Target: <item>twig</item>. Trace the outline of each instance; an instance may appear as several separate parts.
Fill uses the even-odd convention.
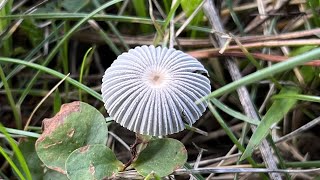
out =
[[[209,49],[197,50],[186,52],[187,53],[192,56],[199,59],[201,58],[218,57],[236,57],[245,58],[246,56],[243,52],[239,51],[232,50],[228,50],[226,51],[222,54],[219,53],[219,49],[215,49],[217,48],[213,49]],[[290,57],[285,56],[275,55],[259,53],[250,53],[254,58],[267,61],[274,62],[281,62],[286,60]],[[320,66],[320,60],[316,60],[309,62],[304,64],[304,65],[313,66]]]
[[[130,149],[129,145],[128,145],[118,136],[114,133],[110,131],[107,132],[121,144],[129,151],[130,151]]]
[[[288,134],[284,136],[283,136],[277,140],[276,139],[276,143],[278,143],[289,140],[296,136],[302,132],[307,130],[311,128],[320,123],[320,117],[317,118],[306,124],[295,130]]]
[[[188,169],[180,169],[176,170],[173,174],[175,175],[192,174],[199,173],[203,174],[210,173],[312,173],[320,171],[320,168],[299,170],[297,169],[277,169],[275,170],[263,168],[237,168],[223,167],[219,167],[217,168],[208,168]]]
[[[317,35],[320,35],[320,28],[315,28],[317,29],[306,30],[287,33],[279,34],[280,35],[275,35],[261,36],[263,35],[249,36],[237,37],[240,41],[243,44],[251,42],[252,43],[257,42],[277,40],[279,41],[282,40],[292,40],[295,38],[299,38]],[[92,43],[92,42],[101,44],[105,43],[96,32],[92,32],[80,31],[82,32],[77,32],[71,37],[78,40],[79,41],[84,42],[88,42]],[[208,47],[212,45],[207,39],[197,39],[181,38],[177,38],[180,43],[182,46],[203,47]],[[149,36],[122,36],[125,42],[129,45],[139,45],[152,44],[152,38]],[[118,44],[122,42],[118,39],[118,38],[113,35],[110,35],[110,37],[114,43]],[[291,43],[295,43],[294,41]],[[308,38],[307,40],[304,41],[308,41]]]
[[[220,173],[290,173],[294,174],[299,173],[312,173],[319,172],[320,168],[310,169],[302,169],[304,170],[298,169],[280,169],[274,170],[263,168],[241,168],[231,167],[227,166],[229,167],[206,168],[190,169],[178,169],[173,172],[174,175],[186,175],[199,173],[199,174]],[[120,172],[115,176],[118,178],[140,179],[143,178],[134,170],[129,171]]]
[[[232,154],[236,149],[237,151],[237,147],[238,146],[234,145],[233,146],[228,152],[225,157],[230,157],[228,156],[232,155]],[[224,159],[220,161],[216,167],[221,167],[221,165],[223,165],[225,161],[225,159]],[[212,177],[216,174],[212,173],[207,177],[208,180],[212,178]]]
[[[248,24],[244,31],[246,32],[246,33],[251,31],[263,23],[268,19],[271,17],[269,16],[262,16],[258,15],[255,19]],[[278,11],[283,7],[290,1],[288,0],[282,0],[280,1],[276,1],[276,4],[274,8],[271,6],[269,6],[266,10],[267,13],[274,13]]]
[[[225,160],[238,157],[241,156],[241,153],[238,153],[234,154],[226,156],[219,157],[211,159],[203,160],[199,162],[199,166],[204,166],[210,164],[215,163],[222,160]],[[195,164],[193,163],[189,163],[191,166]]]
[[[246,11],[244,10],[249,10],[257,8],[257,3],[253,2],[254,3],[248,3],[234,7],[233,10],[233,11],[237,12]],[[307,3],[306,2],[305,0],[292,0],[289,3],[290,5],[294,5],[303,3]],[[221,15],[224,16],[228,15],[230,14],[230,10],[228,8],[221,10]],[[266,4],[267,3],[272,3],[275,1],[271,0],[264,0]]]

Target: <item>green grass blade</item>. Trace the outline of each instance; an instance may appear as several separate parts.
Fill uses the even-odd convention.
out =
[[[55,31],[53,31],[40,43],[26,56],[25,61],[34,61],[31,58],[35,56],[43,47],[44,44],[52,40],[53,36],[54,38]],[[25,66],[21,65],[19,65],[11,71],[6,77],[7,81],[8,80],[19,72],[25,68]],[[57,26],[57,30],[59,30],[63,25],[63,23]],[[0,82],[0,89],[3,85],[2,82]]]
[[[32,132],[21,130],[9,128],[5,128],[8,133],[17,135],[21,135],[23,136],[36,138],[40,137],[40,134]]]
[[[6,160],[10,165],[13,170],[18,176],[21,180],[25,180],[25,178],[22,174],[20,170],[18,168],[14,163],[7,153],[6,153],[2,147],[0,145],[0,153]]]
[[[248,117],[239,112],[236,111],[230,108],[224,104],[222,103],[218,100],[214,98],[210,100],[212,101],[211,102],[217,107],[224,112],[237,119],[242,120],[251,124],[258,125],[259,125],[259,120],[255,120]]]
[[[93,11],[89,14],[85,14],[87,15],[83,18],[74,26],[65,34],[61,40],[57,42],[56,46],[52,49],[42,65],[45,66],[51,61],[59,50],[68,40],[75,31],[82,25],[86,22],[93,16],[102,10],[106,8],[119,2],[124,1],[122,0],[113,0],[111,1],[106,3],[101,6]],[[40,73],[39,70],[33,77],[26,89],[24,94],[22,94],[18,102],[21,105],[22,102],[36,81]]]
[[[13,37],[9,36],[5,38],[1,38],[0,43],[0,53],[5,56],[10,56],[12,53],[12,38]],[[13,0],[7,0],[9,1],[3,3],[7,3],[0,9],[0,16],[4,16],[10,14],[11,14],[12,4],[13,6]],[[10,20],[8,19],[6,20],[4,20],[0,21],[0,32],[5,32],[9,26],[10,24]]]
[[[173,18],[174,14],[179,6],[181,2],[181,0],[177,0],[176,2],[170,10],[170,11],[162,27],[163,32],[165,32],[166,29],[169,24],[170,20]]]
[[[169,13],[170,9],[170,5],[172,1],[173,0],[163,0],[164,5],[165,13]]]
[[[121,34],[115,26],[114,24],[109,21],[106,21],[107,25],[109,26],[111,30],[119,40],[120,42],[127,51],[130,49],[130,48],[124,40]],[[93,3],[95,6],[97,8],[101,6],[100,2],[97,0],[93,0]],[[103,12],[99,13],[102,14],[106,14]],[[112,43],[114,42],[112,41],[111,41]],[[121,52],[120,49],[119,52]]]
[[[32,78],[29,82],[27,86],[24,88],[24,92],[21,95],[17,103],[17,107],[20,107],[24,100],[30,92],[31,89],[33,85],[36,81],[38,76],[39,76],[40,72],[38,71]],[[52,33],[51,34],[53,38],[55,34],[57,38],[59,37],[58,34],[59,29],[64,26],[65,23],[60,24],[58,27],[55,27],[54,22],[53,25],[53,29],[54,29]],[[38,50],[34,50],[30,53],[29,54],[26,58],[26,60],[27,60],[33,56],[36,52],[40,51],[40,49],[43,46],[37,46],[36,49],[39,47],[39,48]],[[50,36],[44,40],[39,44],[45,45],[44,44],[48,41],[45,41],[49,38],[51,39]],[[46,60],[43,64],[45,67],[49,62],[50,60]],[[66,90],[68,90],[68,84],[66,84]],[[21,69],[23,68],[22,66]]]
[[[188,18],[188,20],[193,13],[196,13],[197,9],[197,8],[201,8],[193,18],[192,19],[189,23],[191,25],[200,26],[202,25],[202,21],[204,16],[204,12],[201,9],[203,8],[199,7],[200,6],[202,6],[204,2],[203,0],[181,0],[181,5],[182,9]],[[196,38],[197,36],[197,31],[192,31],[190,37],[192,38]],[[186,21],[188,21],[187,19]]]
[[[147,17],[147,11],[146,11],[147,9],[145,5],[145,0],[134,0],[132,1],[134,9],[136,13],[139,17]],[[150,27],[145,25],[140,25],[141,29],[143,33],[146,33],[150,31]]]
[[[83,58],[83,60],[81,66],[79,77],[79,83],[82,83],[84,68],[86,64],[86,60],[87,60],[89,54],[93,48],[92,47],[88,49]],[[81,89],[79,89],[79,99],[81,102],[82,98],[81,93]],[[92,52],[94,52],[93,50]]]
[[[0,57],[0,62],[13,63],[24,65],[41,71],[45,72],[61,79],[62,79],[66,76],[65,75],[59,72],[46,67],[41,65],[17,59],[10,58]],[[71,84],[81,89],[94,97],[99,100],[102,101],[102,98],[100,94],[88,87],[69,77],[67,77],[66,80],[67,81]]]
[[[238,80],[228,84],[214,91],[210,94],[207,96],[200,99],[200,101],[203,101],[211,98],[220,96],[231,92],[242,86],[244,86],[258,81],[269,77],[277,73],[285,71],[293,68],[297,66],[312,60],[316,58],[319,58],[320,54],[320,47],[315,49],[301,55],[296,56],[288,59],[287,61],[281,62],[266,68],[260,70],[256,72],[246,76]]]
[[[227,6],[229,10],[231,16],[234,22],[238,28],[240,32],[241,35],[245,34],[244,33],[244,29],[237,15],[233,9],[233,6],[232,2],[234,1],[230,0],[227,0],[226,3]]]
[[[38,19],[49,20],[47,19],[56,20],[69,20],[76,21],[83,18],[87,16],[89,14],[81,13],[64,13],[60,12],[62,13],[38,13],[23,15],[14,15],[0,16],[0,19],[24,19],[28,18],[33,19]],[[98,14],[91,17],[89,18],[99,21],[113,21],[131,23],[135,23],[153,25],[152,19],[148,18],[130,16],[108,15],[104,15]],[[207,27],[202,27],[187,25],[186,29],[199,31],[202,32],[208,33],[212,33],[212,29]],[[162,20],[156,20],[157,23],[162,25],[166,22]],[[176,28],[177,27],[181,27],[183,25],[180,23],[175,23]]]
[[[254,150],[268,134],[272,125],[276,124],[283,119],[283,118],[291,109],[296,103],[298,101],[295,99],[277,99],[279,100],[275,100],[265,115],[262,119],[259,125],[255,131],[250,139],[245,151],[242,156],[240,160],[243,160],[250,156]],[[292,94],[299,93],[300,89],[296,87],[283,87],[279,93],[280,94]]]
[[[19,162],[26,176],[26,179],[31,180],[32,180],[32,177],[27,164],[23,155],[18,146],[15,142],[10,136],[3,125],[1,123],[0,126],[0,132],[4,134],[11,147]],[[11,165],[9,161],[8,161],[10,165]]]
[[[108,7],[113,5],[119,2],[124,1],[122,0],[112,0],[102,5],[98,8],[93,11],[89,14],[86,14],[86,16],[80,20],[77,24],[70,29],[57,44],[51,51],[51,52],[46,59],[46,61],[51,60],[56,54],[59,50],[59,48],[63,45],[65,41],[67,41],[76,30],[82,25],[95,15],[104,9],[108,8]]]
[[[121,51],[112,40],[107,33],[103,32],[105,31],[99,27],[99,25],[94,22],[91,22],[91,23],[94,28],[98,33],[101,37],[111,49],[115,54],[117,56],[121,54]]]
[[[193,174],[194,177],[198,180],[205,180],[205,178],[200,174]],[[192,169],[194,168],[187,163],[185,163],[183,167],[186,169]]]
[[[55,91],[54,95],[53,108],[53,112],[54,114],[58,113],[62,104],[60,93],[58,87]]]
[[[279,95],[275,95],[271,98],[275,100],[280,99],[293,99],[297,100],[306,101],[320,103],[320,97],[318,96],[314,96],[299,94],[277,94]]]

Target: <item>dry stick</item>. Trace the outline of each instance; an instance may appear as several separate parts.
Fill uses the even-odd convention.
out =
[[[272,170],[264,168],[241,168],[220,167],[216,168],[208,168],[188,169],[179,169],[177,170],[172,174],[177,175],[189,174],[192,173],[192,174],[199,173],[243,173],[275,173],[273,172],[280,173],[310,173],[319,172],[320,170],[320,168],[308,169],[299,170],[297,169],[282,169]]]
[[[320,171],[320,168],[308,169],[284,169],[272,170],[264,168],[248,168],[228,167],[219,167],[217,168],[208,168],[188,169],[178,169],[173,172],[173,175],[180,175],[197,174],[220,173],[294,173],[292,174],[299,173],[316,173]],[[126,171],[120,172],[116,174],[116,178],[127,178],[131,179],[139,177],[141,177],[142,176],[138,174],[136,170],[132,170],[130,171]]]
[[[169,34],[169,48],[173,48],[175,43],[175,33],[174,20],[172,17],[170,21]],[[174,6],[173,4],[175,4],[174,0],[172,3],[172,7],[173,6]]]
[[[206,165],[215,163],[222,160],[226,160],[231,159],[236,157],[240,157],[241,155],[241,153],[237,153],[235,154],[231,154],[233,155],[219,157],[212,159],[203,160],[199,162],[199,166],[204,166]],[[190,163],[191,166],[195,164],[194,163]],[[251,165],[250,167],[252,167]]]
[[[304,157],[299,151],[297,148],[292,145],[288,145],[290,144],[286,142],[281,142],[283,143],[277,144],[277,146],[281,151],[286,153],[286,156],[290,156],[290,160],[291,159],[295,159],[299,161],[304,161],[305,158]],[[308,154],[309,153],[305,154],[308,155]],[[290,152],[290,155],[289,154]]]
[[[202,50],[196,50],[185,52],[188,54],[198,59],[202,58],[217,57],[226,57],[230,56],[231,57],[235,57],[246,58],[246,55],[241,51],[232,50],[228,50],[226,51],[222,54],[219,53],[219,49],[206,49]],[[279,62],[287,60],[290,57],[278,55],[265,54],[261,53],[250,53],[254,58],[267,61],[275,62]],[[314,60],[312,61],[304,64],[304,65],[313,66],[320,66],[320,60]]]
[[[233,8],[233,11],[238,12],[249,10],[256,9],[257,7],[257,3],[253,2],[252,3],[248,3],[242,4]],[[291,5],[295,5],[303,3],[307,3],[303,0],[292,0],[288,3]],[[230,14],[230,10],[226,8],[221,11],[221,16],[231,15]],[[264,2],[268,4],[270,3],[274,3],[274,0],[263,0],[266,1]]]
[[[295,39],[293,40],[277,40],[265,41],[248,43],[244,43],[241,45],[245,48],[257,48],[255,49],[262,47],[271,47],[288,46],[292,46],[311,45],[320,45],[320,40],[318,39]],[[226,50],[233,50],[242,49],[237,45],[231,45],[227,47]],[[207,49],[202,50],[204,51],[215,51],[220,50],[217,48],[211,48]]]
[[[269,41],[268,44],[272,40],[274,40],[273,43],[279,42],[280,43],[284,43],[287,41],[279,41],[282,40],[289,40],[289,45],[293,45],[296,43],[304,43],[302,42],[309,43],[308,39],[297,41],[293,40],[296,38],[299,38],[317,35],[320,35],[320,27],[315,29],[298,31],[276,35],[271,35],[265,36],[261,35],[249,36],[237,37],[240,41],[243,44],[251,42],[252,43],[256,42]],[[82,31],[74,34],[71,38],[78,39],[83,42],[87,42],[92,43],[92,42],[101,44],[105,43],[96,32],[90,32]],[[130,45],[139,45],[152,44],[152,38],[149,36],[122,36],[125,42]],[[180,42],[182,46],[188,46],[205,47],[212,46],[208,39],[193,39],[181,38],[177,38]],[[122,42],[118,38],[111,34],[110,37],[114,43],[118,44]],[[262,44],[257,44],[260,45]],[[283,45],[285,44],[280,44]]]
[[[276,35],[269,35],[265,36],[261,35],[251,36],[238,37],[238,39],[242,42],[266,41],[269,40],[284,40],[298,38],[310,36],[316,35],[320,34],[320,28],[316,28],[316,29],[305,30],[292,32]]]
[[[155,6],[162,17],[164,20],[166,18],[166,14],[165,14],[157,0],[152,0]]]
[[[250,101],[250,96],[246,87],[241,87],[237,90],[240,100],[240,101],[247,116],[254,119],[259,119],[259,117],[256,112],[253,105],[251,99]],[[206,15],[207,16],[212,27],[215,31],[224,32],[224,29],[222,25],[215,7],[212,1],[206,1],[203,8]],[[259,148],[260,148],[261,153],[264,161],[265,161],[267,167],[273,170],[277,170],[277,166],[270,148],[266,140],[263,140]],[[226,64],[232,78],[235,81],[241,78],[241,75],[239,70],[236,64],[235,63],[232,59],[227,59]],[[269,173],[270,177],[273,179],[282,179],[280,174],[278,173]],[[216,37],[221,48],[223,46],[226,41],[226,40],[218,36],[216,36]],[[256,130],[256,126],[251,126],[251,128],[253,132]]]
[[[251,21],[245,29],[244,32],[247,33],[251,31],[263,23],[268,19],[271,17],[269,16],[262,16],[262,18],[259,14],[253,21]],[[276,12],[286,5],[287,4],[289,0],[282,0],[280,1],[276,1],[276,6],[274,8],[270,6],[271,7],[266,9],[267,13],[271,14]]]
[[[194,162],[194,167],[192,168],[196,169],[200,166],[199,165],[200,162],[204,151],[208,151],[204,149],[199,147],[194,143],[193,144],[195,147],[199,152],[198,156],[197,157],[195,164]],[[190,174],[190,176],[189,180],[194,180],[196,179],[193,174]]]
[[[299,39],[295,40],[287,40],[279,41],[275,40],[260,42],[249,43],[243,44],[244,47],[249,48],[267,47],[271,47],[286,46],[293,46],[310,45],[318,45],[320,44],[320,40],[318,39]],[[234,46],[228,46],[227,50],[235,49],[239,49],[240,47],[236,45],[232,45]]]
[[[289,140],[296,136],[302,132],[311,128],[316,125],[320,123],[320,117],[317,118],[306,124],[297,129],[286,135],[280,138],[275,142],[278,143]]]
[[[126,150],[130,151],[130,149],[129,145],[125,144],[127,143],[125,142],[118,136],[114,133],[110,131],[107,132],[121,144],[126,148],[124,149],[128,149]]]
[[[237,150],[237,146],[235,145],[233,145],[233,146],[225,156],[226,157],[230,157],[228,156],[232,155],[233,152]],[[224,159],[220,161],[216,167],[218,167],[222,166],[225,161],[225,159]],[[214,173],[211,173],[207,178],[207,179],[211,179],[214,175]]]

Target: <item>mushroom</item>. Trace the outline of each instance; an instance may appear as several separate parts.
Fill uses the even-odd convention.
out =
[[[195,103],[200,98],[209,94],[211,90],[209,79],[205,76],[208,72],[200,62],[191,56],[173,48],[157,47],[144,45],[140,47],[136,47],[120,55],[105,72],[102,81],[102,95],[107,111],[112,118],[123,127],[140,134],[156,136],[166,135],[176,133],[185,129],[185,123],[191,125],[197,121],[205,110],[207,106],[207,102]]]

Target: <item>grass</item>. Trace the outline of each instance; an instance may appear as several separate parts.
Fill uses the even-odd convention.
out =
[[[202,157],[197,163],[200,168],[221,166],[229,168],[239,165],[246,167],[268,167],[266,159],[260,158],[261,154],[257,148],[263,139],[267,139],[280,162],[278,168],[291,168],[311,170],[320,167],[320,146],[314,143],[320,140],[319,125],[303,126],[318,121],[319,113],[320,91],[319,64],[314,63],[307,67],[305,63],[320,59],[320,50],[318,41],[311,45],[307,41],[319,39],[319,34],[303,35],[305,31],[312,29],[320,29],[319,2],[315,0],[308,0],[304,3],[290,1],[286,6],[287,12],[280,9],[269,11],[273,4],[268,1],[263,5],[257,1],[249,1],[237,3],[229,0],[221,7],[222,22],[227,33],[212,30],[206,13],[198,13],[197,22],[192,24],[184,9],[197,8],[197,4],[189,4],[180,0],[167,0],[161,1],[135,0],[128,2],[121,0],[114,0],[103,3],[97,0],[79,4],[62,0],[40,4],[28,3],[19,4],[11,0],[0,3],[0,111],[2,127],[0,125],[0,152],[3,157],[1,163],[0,178],[9,179],[16,177],[20,179],[32,179],[32,172],[19,148],[21,138],[38,138],[41,133],[41,123],[44,118],[52,117],[64,103],[81,100],[94,106],[107,116],[100,93],[101,78],[105,70],[118,55],[137,45],[152,44],[174,47],[187,52],[197,51],[200,60],[209,72],[213,92],[200,100],[209,102],[208,109],[199,121],[192,127],[181,133],[175,134],[174,138],[181,140],[188,149],[188,163],[184,166],[191,171],[194,167],[189,164],[196,162],[197,157]],[[224,54],[218,56],[207,49],[214,47],[208,39],[210,35],[222,37],[231,37],[230,44],[224,44]],[[244,77],[232,82],[227,71],[228,67],[224,62],[228,56],[236,53],[242,55],[231,57]],[[135,139],[132,133],[120,127],[115,123],[111,123],[109,130],[113,132],[126,144],[133,144]],[[107,143],[124,163],[130,157],[130,153],[122,149],[117,140],[110,136]],[[195,179],[211,177],[226,178],[230,175],[237,178],[246,177],[248,173],[237,174],[225,172],[221,174],[194,174]],[[259,118],[254,120],[246,113],[247,103],[243,99],[251,101]],[[246,86],[250,97],[240,97],[236,89]],[[320,178],[316,173],[298,174],[298,178]],[[66,79],[60,86],[50,92],[51,88],[62,79]],[[289,32],[294,34],[283,39],[276,36]],[[269,173],[260,173],[260,179],[268,179]],[[289,172],[285,174],[287,179],[294,179],[294,175]],[[28,118],[33,115],[27,130],[21,130],[29,123]],[[277,139],[285,136],[285,141],[277,144]],[[252,132],[250,126],[257,127],[258,131]],[[295,88],[294,92],[287,93],[288,88]],[[205,45],[194,44],[197,42],[209,42]],[[276,63],[265,61],[270,59],[281,62]],[[182,26],[182,33],[174,33]],[[237,151],[245,154],[235,156]],[[37,11],[29,13],[35,6]],[[288,48],[286,42],[293,42]],[[13,161],[13,153],[18,158]],[[201,152],[198,147],[207,149]],[[220,158],[229,160],[214,161]],[[260,20],[266,16],[265,22]],[[266,58],[261,60],[261,54]],[[290,132],[296,132],[291,137]],[[148,2],[152,2],[151,9]],[[272,42],[265,38],[270,37]],[[42,106],[37,106],[40,101]]]

